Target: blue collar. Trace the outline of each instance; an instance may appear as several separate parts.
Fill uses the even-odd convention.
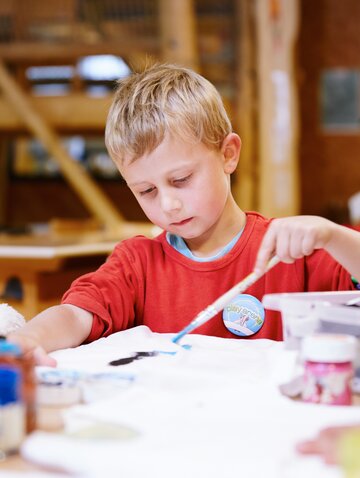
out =
[[[166,238],[169,244],[176,250],[186,257],[197,262],[210,262],[218,259],[224,256],[234,247],[243,232],[243,228],[229,243],[216,254],[210,257],[198,257],[193,254],[182,237],[168,232],[166,234]]]

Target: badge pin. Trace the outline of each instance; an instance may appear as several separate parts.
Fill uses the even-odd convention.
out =
[[[232,333],[239,336],[251,336],[260,330],[264,323],[265,317],[265,311],[261,302],[253,296],[246,294],[241,294],[234,299],[223,311],[223,321],[226,328]]]

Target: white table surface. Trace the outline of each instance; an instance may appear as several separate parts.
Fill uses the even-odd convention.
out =
[[[320,478],[339,478],[343,476],[340,468],[327,466],[318,458],[299,456],[294,449],[298,441],[312,436],[323,426],[353,422],[360,416],[358,407],[312,405],[293,401],[279,394],[278,385],[290,377],[294,370],[295,354],[284,349],[283,343],[266,340],[240,340],[191,335],[184,337],[181,343],[191,344],[191,350],[186,350],[171,342],[169,334],[153,334],[147,327],[140,327],[118,333],[88,345],[52,353],[58,361],[59,370],[75,370],[89,373],[110,371],[133,376],[134,380],[121,387],[111,387],[100,391],[91,403],[71,407],[65,414],[66,433],[35,432],[24,442],[21,455],[32,462],[65,470],[72,476],[142,478],[147,476],[159,478],[166,477],[228,478],[233,477],[256,478],[301,478],[305,476]],[[111,422],[124,432],[122,438],[79,438],[78,432],[87,427]],[[124,366],[110,367],[108,361],[128,356],[133,352],[154,350],[177,353],[145,358]],[[0,472],[0,477],[10,476]]]

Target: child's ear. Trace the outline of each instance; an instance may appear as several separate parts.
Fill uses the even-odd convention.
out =
[[[225,138],[222,145],[221,150],[223,156],[224,166],[224,170],[228,175],[234,172],[237,166],[239,159],[241,148],[241,140],[239,136],[235,133],[229,133]]]

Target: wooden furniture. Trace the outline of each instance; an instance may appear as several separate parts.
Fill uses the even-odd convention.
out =
[[[64,237],[32,236],[22,236],[0,235],[0,290],[2,294],[2,301],[12,306],[28,319],[47,307],[59,303],[63,294],[76,277],[96,269],[101,265],[112,250],[117,241],[104,238],[97,233]],[[5,291],[10,280],[17,280],[21,291],[21,299],[13,298]]]
[[[235,87],[234,71],[237,60],[234,41],[238,31],[236,19],[243,0],[225,0],[221,5],[203,0],[162,0],[158,2],[147,0],[136,2],[123,1],[105,2],[98,0],[83,2],[75,0],[54,0],[48,5],[40,0],[32,1],[18,0],[14,2],[0,2],[0,17],[4,30],[0,36],[0,137],[0,169],[5,173],[0,179],[0,223],[11,226],[38,221],[25,211],[18,213],[20,199],[11,192],[23,184],[23,179],[8,170],[11,144],[34,136],[43,144],[60,167],[62,174],[75,198],[78,206],[100,220],[110,228],[127,221],[129,217],[129,203],[113,201],[105,181],[98,180],[89,167],[84,173],[63,149],[61,142],[65,136],[78,135],[103,137],[107,113],[112,100],[114,85],[108,80],[108,92],[101,97],[90,95],[88,86],[98,85],[98,81],[83,76],[77,67],[79,60],[90,55],[111,54],[121,57],[136,72],[152,62],[172,61],[196,68],[219,88],[230,115],[236,119],[238,115],[232,115],[235,97],[240,88]],[[27,68],[53,65],[73,67],[74,72],[71,78],[34,79],[29,77]],[[59,83],[65,87],[66,94],[59,96],[40,96],[36,86]],[[48,179],[40,174],[35,183],[28,182],[26,186],[38,199],[41,192],[48,190]],[[46,221],[58,214],[51,205],[59,201],[54,193],[48,208]],[[84,214],[74,211],[69,217],[82,218]],[[68,213],[65,203],[60,215],[65,218]],[[244,145],[250,143],[244,137]],[[39,211],[35,204],[32,210]]]
[[[71,157],[61,143],[60,139],[56,133],[32,106],[26,95],[8,72],[4,64],[0,60],[0,86],[6,96],[7,100],[22,119],[29,129],[45,146],[53,155],[56,160],[59,164],[62,172],[67,180],[79,195],[92,213],[106,224],[109,228],[115,228],[121,224],[122,219],[121,215],[113,205],[84,170]]]

